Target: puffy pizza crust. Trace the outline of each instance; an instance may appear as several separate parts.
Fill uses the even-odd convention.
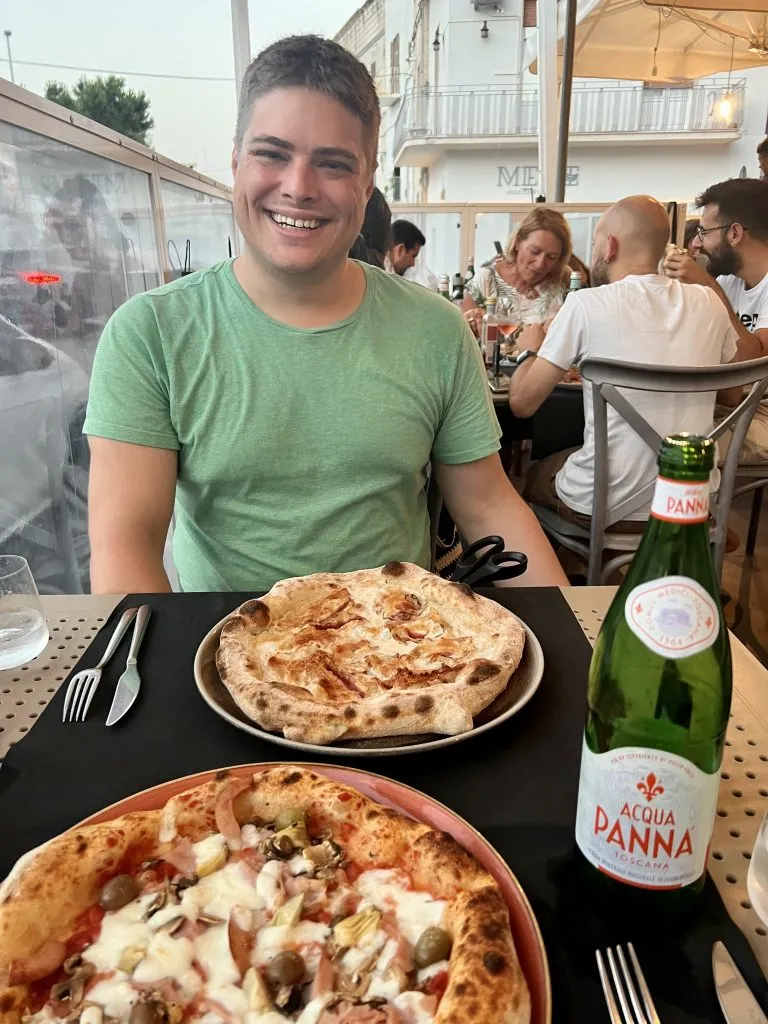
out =
[[[377,569],[340,574],[323,573],[278,582],[263,599],[247,601],[223,625],[216,661],[220,677],[243,713],[268,731],[282,732],[287,739],[325,745],[339,739],[433,733],[455,735],[472,729],[474,717],[498,696],[521,661],[526,633],[515,616],[499,604],[475,594],[470,588],[444,580],[412,564],[395,562]],[[372,648],[356,633],[355,608],[376,624]],[[371,694],[370,676],[386,677],[388,688]],[[334,609],[334,593],[351,594],[352,604]],[[412,615],[407,602],[412,594],[423,607]],[[408,631],[426,632],[421,640],[409,640]],[[324,619],[315,627],[319,608]],[[320,676],[323,690],[313,681]]]
[[[448,986],[435,1018],[435,1024],[530,1024],[530,995],[515,950],[507,909],[495,880],[451,837],[374,802],[353,789],[298,766],[278,766],[253,775],[251,786],[235,798],[232,808],[239,824],[252,819],[273,820],[283,807],[304,809],[314,828],[330,828],[350,859],[364,868],[400,866],[410,874],[414,885],[449,903],[443,924],[453,939]],[[210,781],[170,799],[163,810],[129,814],[108,823],[85,826],[64,834],[22,858],[0,889],[0,1024],[18,1024],[30,1007],[31,988],[25,985],[7,986],[9,968],[15,960],[39,956],[49,941],[66,945],[82,914],[96,903],[103,882],[116,874],[136,869],[144,860],[164,855],[181,837],[197,841],[215,829],[215,803],[235,777],[225,770]]]

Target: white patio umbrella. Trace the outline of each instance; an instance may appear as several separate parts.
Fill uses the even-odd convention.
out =
[[[768,65],[768,0],[600,0],[562,0],[558,7],[558,65],[562,76],[560,133],[558,156],[556,199],[562,202],[567,158],[567,130],[572,77],[620,79],[661,83],[686,81],[725,71]],[[526,62],[535,74],[537,70],[538,36],[534,31],[526,42]]]
[[[656,0],[581,0],[577,5],[573,74],[578,77],[660,81],[690,80],[731,69],[736,71],[755,66],[768,65],[768,0]],[[528,40],[527,54],[535,72],[536,38]],[[566,4],[560,3],[560,15],[564,30]],[[562,57],[562,38],[558,48]]]

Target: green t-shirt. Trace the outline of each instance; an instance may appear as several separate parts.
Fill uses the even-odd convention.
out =
[[[84,433],[179,452],[173,552],[182,587],[185,591],[266,589],[281,578],[321,571],[347,571],[401,559],[429,566],[429,531],[425,492],[426,470],[432,458],[455,465],[484,457],[498,450],[499,432],[477,344],[454,305],[421,287],[366,265],[366,292],[360,307],[343,322],[317,329],[299,329],[274,321],[255,306],[239,285],[229,260],[162,287],[133,297],[116,311],[100,338],[93,369]]]

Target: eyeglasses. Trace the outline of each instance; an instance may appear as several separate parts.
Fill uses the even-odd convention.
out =
[[[705,235],[718,230],[727,230],[734,226],[733,223],[723,225],[719,225],[711,228],[705,229],[699,226],[696,231],[696,236],[703,241]]]

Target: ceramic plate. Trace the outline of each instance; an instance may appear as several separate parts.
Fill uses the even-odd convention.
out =
[[[528,900],[514,875],[499,853],[467,822],[441,803],[410,787],[378,775],[347,767],[318,764],[301,765],[356,789],[371,798],[433,828],[448,832],[477,859],[499,884],[509,909],[511,925],[520,962],[531,992],[532,1008],[531,1024],[551,1024],[551,992],[548,962],[539,927]],[[214,776],[216,771],[208,771],[167,782],[124,799],[92,815],[79,824],[92,824],[108,821],[127,813],[161,808],[172,796],[205,782]],[[230,768],[236,775],[245,775],[273,767],[273,763],[243,765]]]
[[[227,616],[211,629],[199,647],[194,661],[194,674],[197,687],[204,700],[218,714],[235,727],[270,742],[298,750],[343,757],[382,756],[446,747],[471,739],[501,724],[520,710],[532,698],[543,677],[544,661],[541,645],[531,630],[518,619],[527,636],[521,663],[511,677],[504,691],[474,719],[475,724],[473,730],[453,736],[426,734],[340,740],[328,745],[321,745],[289,740],[278,734],[264,730],[241,711],[220,679],[215,662],[220,633]]]

